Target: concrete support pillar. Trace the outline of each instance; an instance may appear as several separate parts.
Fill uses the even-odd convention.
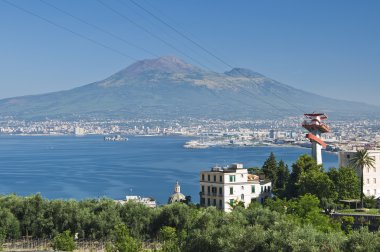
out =
[[[312,142],[312,157],[316,160],[317,164],[322,164],[322,146],[319,144],[315,142]]]

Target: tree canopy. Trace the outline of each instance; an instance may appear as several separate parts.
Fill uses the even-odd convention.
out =
[[[328,171],[327,174],[333,183],[336,191],[338,195],[338,199],[343,200],[354,199],[358,199],[360,195],[360,184],[359,179],[355,171],[355,170],[350,167],[340,167],[339,169],[333,168]]]

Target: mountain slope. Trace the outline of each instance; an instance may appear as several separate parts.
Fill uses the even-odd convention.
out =
[[[235,119],[261,119],[301,115],[302,112],[323,111],[336,118],[352,118],[374,116],[378,116],[379,107],[369,105],[362,103],[344,101],[324,97],[300,90],[273,80],[250,70],[237,68],[224,73],[218,73],[200,69],[174,57],[160,57],[162,58],[139,61],[118,72],[104,80],[69,90],[45,94],[12,98],[0,100],[0,116],[13,116],[17,118],[32,119],[59,118],[63,119],[86,118],[94,117],[99,118],[142,118],[171,119],[185,117]]]

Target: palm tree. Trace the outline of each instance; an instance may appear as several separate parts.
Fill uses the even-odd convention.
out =
[[[360,174],[361,176],[361,186],[360,191],[361,189],[360,196],[361,204],[361,208],[363,208],[363,195],[364,197],[363,189],[364,177],[363,175],[365,166],[366,167],[375,167],[375,159],[372,157],[370,157],[368,151],[364,149],[360,150],[358,150],[353,156],[353,157],[350,161],[350,165],[352,166],[361,172]]]

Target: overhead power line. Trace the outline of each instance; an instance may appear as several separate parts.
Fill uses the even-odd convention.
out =
[[[159,37],[163,38],[167,37],[166,41],[170,40],[174,40],[176,41],[171,41],[174,46],[178,41],[182,47],[179,48],[183,48],[182,53],[185,52],[186,54],[197,55],[192,58],[202,57],[202,62],[207,61],[207,65],[211,65],[214,67],[219,68],[220,66],[219,62],[215,62],[213,58],[203,58],[204,52],[197,49],[199,48],[194,47],[185,40],[184,40],[175,33],[173,33],[171,29],[166,29],[166,26],[161,26],[159,32]],[[118,2],[123,5],[139,17],[136,19],[140,18],[146,22],[150,24],[150,30],[153,31],[157,30],[158,26],[157,25],[157,20],[153,19],[147,18],[148,16],[144,13],[136,9],[134,5],[122,0]],[[143,25],[146,27],[148,25]]]
[[[131,2],[138,7],[150,15],[155,19],[161,23],[168,27],[183,38],[189,41],[208,54],[216,59],[223,64],[228,66],[231,68],[233,68],[233,66],[232,66],[222,59],[192,39],[185,34],[180,31],[162,19],[135,1],[134,0],[130,0],[130,2]]]
[[[96,25],[91,23],[68,12],[56,6],[51,3],[44,0],[40,0],[43,4],[47,5],[56,10],[64,14],[73,18],[78,21],[91,27],[114,38],[128,45],[145,52],[150,55],[155,57],[159,57],[158,55],[140,46],[130,42],[123,38]]]
[[[220,62],[230,68],[234,68],[233,66],[200,44],[188,36],[171,25],[167,22],[156,15],[134,0],[128,0],[132,3],[139,8],[147,13],[155,19],[169,28],[177,34],[186,40],[190,42],[202,50],[206,53]],[[299,110],[303,113],[306,113],[300,107],[288,101],[288,100],[273,92],[271,93],[275,95],[275,96],[287,103],[289,105]],[[236,69],[240,74],[246,77],[249,77],[246,75],[238,69]]]
[[[122,56],[129,59],[136,61],[137,59],[123,52],[95,40],[79,33],[73,30],[48,19],[37,14],[22,7],[11,2],[7,0],[2,0],[2,1],[15,8],[23,12],[35,17],[56,27],[72,34],[85,40],[104,48]]]
[[[186,53],[179,49],[177,47],[163,39],[147,29],[146,28],[127,16],[122,13],[109,5],[105,3],[101,0],[97,0],[101,5],[118,16],[122,18],[135,26],[149,34],[151,36],[173,49],[182,55],[196,62],[204,68],[210,71],[213,71],[197,60],[190,56]],[[261,101],[261,102],[266,104],[278,111],[279,111],[279,115],[283,115],[284,111],[284,110],[276,106],[270,102],[246,89],[242,87],[241,88],[246,94],[250,94],[256,98],[256,99]],[[231,68],[233,68],[232,65]]]
[[[202,66],[202,67],[207,68],[204,64],[193,57],[182,51],[177,48],[172,44],[163,39],[133,20],[119,11],[109,5],[105,3],[101,0],[97,0],[101,5],[118,16],[122,18],[148,34],[154,38],[158,40],[177,52],[185,57],[186,57]]]
[[[59,24],[51,20],[41,16],[20,6],[10,2],[7,0],[2,1],[6,3],[21,11],[40,19],[58,28],[66,31],[83,39],[102,47],[129,59],[136,61],[138,60],[131,56],[119,50],[90,38],[75,31],[65,26]],[[154,56],[158,57],[158,56],[146,49],[140,46],[134,44],[115,34],[108,31],[81,18],[77,17],[66,11],[59,8],[54,5],[47,2],[43,0],[39,0],[43,3],[75,19],[80,22],[92,27],[93,28],[102,32],[127,44],[135,47]],[[151,32],[147,29],[121,13],[113,8],[105,4],[100,0],[97,1],[102,4],[102,5],[116,14],[122,17],[136,26],[167,45],[178,52],[187,57],[198,63],[210,71],[212,71],[197,60],[183,52],[170,43]],[[277,107],[277,106],[256,94],[252,93],[250,90],[240,87],[245,93],[242,94],[247,95],[255,96],[257,100],[259,100],[275,109],[279,114],[283,115],[284,109]],[[251,104],[240,101],[235,99],[237,102],[252,106]],[[232,66],[225,62],[225,64],[232,68]],[[197,44],[197,46],[203,47],[201,45]],[[237,70],[239,73],[240,71],[238,68]],[[246,74],[240,73],[244,76]]]

